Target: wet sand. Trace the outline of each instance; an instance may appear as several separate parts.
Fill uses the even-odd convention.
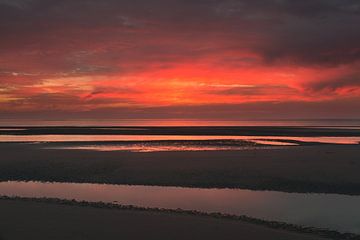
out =
[[[47,144],[14,144],[1,143],[0,148],[0,180],[38,180],[45,181],[102,183],[177,186],[212,187],[221,187],[276,190],[290,192],[312,192],[331,193],[360,194],[360,145],[320,145],[283,147],[279,149],[253,149],[237,151],[162,152],[142,153],[122,152],[118,151],[110,152],[102,152],[83,150],[43,149]]]
[[[278,229],[274,229],[237,220],[225,219],[217,219],[212,217],[173,213],[135,210],[107,209],[103,209],[86,206],[67,205],[33,201],[13,200],[8,200],[0,199],[0,240],[33,239],[125,239],[221,239],[234,239],[301,240],[306,240],[325,239],[313,235],[296,233]]]

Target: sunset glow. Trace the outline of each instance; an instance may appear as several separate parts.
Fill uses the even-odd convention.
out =
[[[104,116],[111,118],[200,118],[233,119],[256,118],[360,118],[360,111],[354,111],[360,104],[360,29],[354,22],[360,22],[360,4],[356,1],[271,1],[258,5],[252,1],[161,1],[87,1],[1,0],[0,5],[0,47],[0,112],[2,118],[37,116],[44,119],[55,117],[67,118],[70,112],[73,118]]]

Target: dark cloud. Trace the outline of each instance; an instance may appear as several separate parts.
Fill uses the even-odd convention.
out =
[[[5,6],[10,7],[21,9],[22,9],[26,8],[29,4],[33,3],[33,0],[0,0],[0,7],[1,5]]]
[[[262,96],[277,95],[281,94],[284,95],[290,95],[298,93],[298,91],[297,90],[284,85],[257,85],[253,86],[248,86],[234,87],[226,89],[220,90],[214,90],[207,93],[218,95],[232,95],[251,96],[259,96],[264,95]]]
[[[66,0],[62,1],[48,0],[18,0],[14,1],[2,0],[0,4],[0,23],[1,43],[0,55],[3,59],[2,66],[11,65],[19,71],[25,68],[26,62],[32,62],[39,68],[44,68],[50,71],[72,71],[70,66],[76,61],[81,65],[100,65],[111,69],[115,68],[114,62],[124,68],[138,68],[134,65],[148,66],[149,62],[175,62],[212,55],[221,59],[224,48],[232,51],[235,59],[247,59],[240,53],[245,50],[255,52],[268,64],[292,64],[329,67],[354,62],[360,60],[360,27],[360,2],[353,0],[317,0],[311,1],[289,0],[262,0],[258,1],[242,0],[226,0],[222,1],[208,0],[183,1],[179,0],[127,0],[117,1],[113,0],[95,1]],[[18,65],[9,63],[8,55],[16,56],[19,61]],[[83,51],[88,54],[76,59],[76,54]]]
[[[95,98],[100,95],[100,96],[104,94],[129,94],[140,93],[142,92],[133,88],[125,87],[96,87],[92,92],[85,96],[84,100],[89,100]],[[127,99],[125,102],[129,103],[129,101]],[[117,102],[122,102],[121,99]]]
[[[310,82],[312,83],[305,84],[305,88],[310,91],[313,92],[324,92],[322,91],[331,92],[336,92],[337,90],[346,89],[350,90],[354,89],[358,89],[360,86],[360,73],[356,73],[358,74],[353,74],[340,77],[332,79],[322,80],[324,81]]]

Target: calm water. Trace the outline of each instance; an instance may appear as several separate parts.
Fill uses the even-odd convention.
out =
[[[301,137],[279,136],[202,136],[166,135],[0,135],[0,142],[90,142],[113,141],[151,141],[170,140],[174,141],[179,140],[241,140],[249,141],[261,144],[280,145],[297,145],[290,142],[292,141],[325,143],[342,144],[359,144],[360,140],[360,137]]]
[[[257,218],[286,222],[301,225],[325,228],[346,232],[360,233],[360,196],[352,196],[333,194],[309,194],[287,193],[272,191],[256,191],[236,189],[205,189],[170,187],[114,185],[96,184],[54,183],[26,182],[0,182],[0,195],[28,197],[42,197],[83,200],[94,202],[104,202],[145,207],[155,207],[171,209],[181,208],[187,210],[196,210],[204,212],[219,212],[238,215],[245,215]]]
[[[81,150],[104,151],[116,151],[139,152],[158,152],[181,151],[227,151],[231,150],[232,151],[236,151],[250,149],[260,148],[261,147],[249,146],[215,146],[193,145],[170,145],[166,144],[156,145],[149,143],[144,144],[118,145],[85,145],[54,147],[47,147],[47,149],[60,149]],[[286,143],[281,145],[287,145]]]
[[[92,150],[97,151],[119,151],[142,152],[177,151],[217,151],[238,150],[253,149],[261,147],[264,148],[264,145],[277,146],[295,146],[300,144],[292,141],[298,141],[304,143],[310,142],[340,144],[359,144],[360,137],[294,137],[272,136],[191,136],[169,135],[0,135],[0,142],[27,142],[32,143],[53,142],[62,143],[71,142],[71,144],[52,146],[46,148],[65,149]],[[235,140],[234,145],[224,144],[220,140]],[[245,140],[260,145],[256,145],[243,144]],[[189,141],[199,141],[201,142],[192,143]],[[105,143],[113,141],[117,143]],[[189,142],[180,142],[185,140]],[[159,141],[165,141],[160,144]]]

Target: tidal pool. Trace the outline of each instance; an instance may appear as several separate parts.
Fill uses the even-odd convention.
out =
[[[151,142],[160,141],[219,141],[223,140],[240,141],[245,141],[261,145],[272,146],[294,146],[308,143],[331,144],[360,144],[360,137],[301,137],[279,136],[203,136],[159,135],[0,135],[0,142],[18,142],[41,143],[45,142],[52,143],[56,142],[60,143],[73,142],[73,143],[80,142],[82,143],[71,146],[57,147],[57,148],[90,150],[107,151],[181,151],[199,151],[222,150],[242,150],[244,147],[217,145],[219,146],[208,146],[208,144],[197,144],[189,147],[189,144],[182,146],[178,144],[152,145]],[[91,144],[91,142],[117,142],[117,144],[104,146],[100,144]],[[134,142],[133,146],[129,145],[122,145],[123,142]],[[146,142],[146,144],[140,144],[135,142]]]
[[[11,182],[0,182],[0,195],[5,196],[34,197],[39,198],[44,197],[53,198],[82,200],[92,202],[103,202],[137,206],[142,207],[193,210],[205,212],[219,212],[227,214],[242,215],[269,220],[285,222],[299,225],[315,227],[360,234],[360,196],[354,196],[334,194],[316,194],[288,193],[273,191],[257,191],[238,189],[209,189],[174,187],[148,186],[115,185],[103,184],[27,182],[9,181]]]

